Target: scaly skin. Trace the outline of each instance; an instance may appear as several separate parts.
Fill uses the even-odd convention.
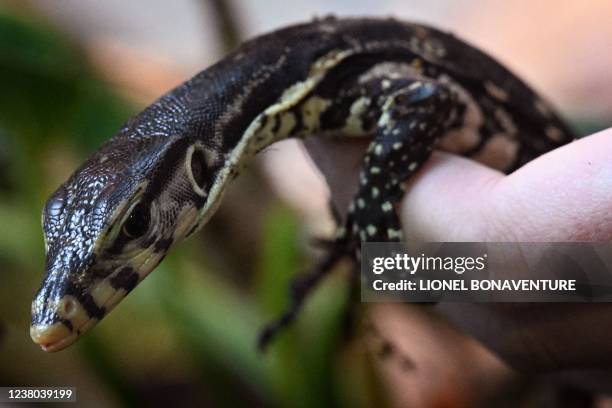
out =
[[[170,248],[205,224],[219,204],[226,187],[255,153],[279,140],[291,137],[373,137],[362,164],[359,189],[337,234],[332,253],[310,278],[294,292],[294,307],[264,333],[264,344],[278,328],[291,321],[309,291],[340,257],[348,255],[358,261],[360,241],[400,241],[402,236],[394,205],[402,197],[403,183],[425,162],[434,148],[469,156],[508,172],[537,156],[574,139],[573,133],[543,100],[524,83],[490,57],[452,36],[429,27],[392,20],[328,18],[283,29],[251,40],[214,65],[174,89],[133,118],[83,164],[49,199],[43,213],[46,252],[46,277],[32,305],[32,339],[49,352],[65,348],[104,317],[128,293],[158,265]],[[494,161],[487,161],[491,151],[501,147]]]

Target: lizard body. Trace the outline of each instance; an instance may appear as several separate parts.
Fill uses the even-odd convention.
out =
[[[434,147],[474,158],[509,173],[526,162],[575,138],[572,132],[548,104],[508,70],[487,55],[451,35],[429,27],[386,19],[324,19],[275,31],[248,41],[217,63],[166,94],[128,122],[94,154],[51,196],[43,212],[46,252],[46,276],[32,306],[31,338],[48,352],[64,348],[97,323],[159,263],[170,248],[205,224],[218,206],[229,183],[257,152],[277,141],[291,137],[372,137],[371,144],[363,159],[358,191],[336,236],[333,255],[321,269],[323,273],[342,255],[358,256],[360,241],[399,241],[403,237],[394,206],[403,194],[403,184],[427,159]],[[302,292],[292,312],[284,316],[274,330],[291,320],[301,303]]]

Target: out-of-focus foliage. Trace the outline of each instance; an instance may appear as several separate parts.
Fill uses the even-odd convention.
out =
[[[81,148],[89,151],[107,138],[125,118],[131,109],[115,96],[105,83],[96,76],[88,65],[85,56],[78,47],[63,40],[61,36],[38,21],[30,21],[6,14],[0,16],[0,79],[3,91],[0,95],[0,113],[3,123],[10,131],[23,136],[18,138],[40,152],[45,148],[67,139]]]
[[[255,259],[244,259],[245,270],[256,270],[255,276],[228,270],[227,264],[213,260],[234,257],[232,253],[219,253],[219,247],[209,248],[206,233],[184,243],[97,327],[74,346],[57,354],[45,354],[29,340],[29,304],[42,279],[44,259],[40,214],[45,199],[95,147],[111,136],[137,108],[121,99],[88,63],[85,52],[42,19],[22,11],[14,12],[0,11],[0,323],[3,329],[0,336],[0,385],[76,385],[80,404],[87,406],[190,404],[292,406],[365,406],[371,396],[360,354],[339,353],[341,325],[346,297],[346,276],[340,273],[330,278],[308,304],[298,323],[280,337],[265,357],[255,350],[256,335],[265,322],[280,313],[287,301],[287,285],[293,275],[307,265],[301,244],[301,225],[292,212],[276,202],[264,209],[263,230]]]

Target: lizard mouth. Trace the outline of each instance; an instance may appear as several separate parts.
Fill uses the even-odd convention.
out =
[[[126,291],[121,289],[117,290],[108,285],[102,285],[97,287],[101,292],[98,298],[101,300],[99,305],[93,299],[97,314],[94,315],[84,307],[82,302],[72,295],[63,296],[54,306],[54,315],[59,317],[59,320],[47,323],[38,323],[30,325],[30,335],[34,343],[40,345],[43,350],[49,352],[59,351],[71,345],[86,332],[98,323],[108,311],[112,309],[127,293]]]
[[[150,256],[135,269],[126,268],[117,269],[110,278],[101,280],[92,288],[88,292],[99,313],[91,313],[80,300],[72,295],[67,295],[60,299],[54,306],[53,314],[60,319],[47,323],[38,323],[30,325],[30,335],[34,343],[38,344],[44,351],[49,352],[59,351],[75,343],[81,336],[92,328],[126,296],[139,282],[145,276],[159,263],[161,256],[157,254],[154,256]],[[113,286],[112,279],[119,287]]]
[[[30,328],[30,335],[33,341],[41,347],[45,352],[53,352],[61,350],[71,345],[79,338],[81,333],[84,332],[94,325],[96,319],[93,318],[88,320],[78,330],[70,330],[66,325],[61,322],[57,322],[52,324],[42,324],[32,325]]]
[[[43,350],[47,352],[53,352],[61,350],[69,346],[75,342],[85,333],[99,322],[102,318],[92,317],[86,312],[78,301],[74,299],[70,299],[74,310],[71,314],[70,318],[63,321],[58,321],[48,324],[42,323],[31,325],[30,330],[30,335],[34,343],[40,345]],[[124,290],[115,290],[107,294],[100,308],[105,312],[109,311],[122,299],[126,296],[127,292]],[[68,324],[63,322],[67,320]]]

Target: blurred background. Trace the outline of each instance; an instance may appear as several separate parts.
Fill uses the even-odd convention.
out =
[[[42,280],[44,252],[39,213],[46,199],[98,145],[113,135],[124,121],[168,90],[217,60],[243,39],[284,25],[327,14],[392,16],[424,22],[450,30],[494,55],[554,102],[584,135],[612,124],[612,3],[604,0],[587,2],[450,0],[356,0],[232,1],[218,0],[130,1],[56,0],[2,1],[0,6],[0,385],[76,385],[79,405],[93,407],[179,404],[183,406],[465,406],[485,405],[494,401],[499,406],[540,406],[558,398],[547,385],[520,377],[478,344],[436,318],[407,307],[379,305],[368,313],[394,330],[407,330],[415,345],[408,350],[395,350],[372,335],[345,339],[342,314],[346,303],[346,271],[339,271],[324,282],[293,327],[281,336],[264,357],[255,351],[257,331],[286,306],[289,278],[309,265],[314,254],[308,239],[330,233],[333,227],[326,205],[327,188],[297,142],[284,142],[266,150],[233,185],[216,217],[199,235],[178,246],[164,262],[96,328],[68,350],[47,355],[29,340],[30,303]],[[596,397],[598,406],[611,406],[605,397]]]

